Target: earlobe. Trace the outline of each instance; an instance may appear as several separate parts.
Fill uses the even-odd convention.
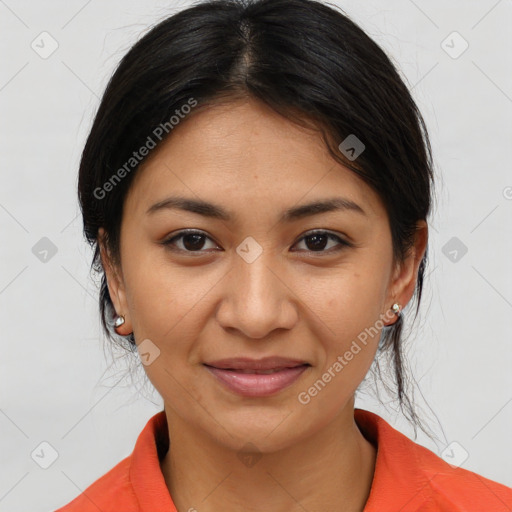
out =
[[[428,226],[426,222],[422,220],[417,222],[415,241],[404,260],[397,264],[394,274],[393,280],[390,287],[392,300],[398,304],[401,310],[408,303],[412,296],[417,283],[418,271],[426,249],[428,240]],[[395,311],[394,303],[391,310]],[[394,322],[384,325],[392,325]]]
[[[389,310],[385,315],[388,319],[391,316],[395,316],[397,320],[401,315],[402,306],[399,302],[394,302]],[[395,320],[391,322],[384,322],[385,327],[386,326],[390,326],[394,324]]]
[[[103,228],[99,228],[97,238],[100,249],[101,260],[107,282],[108,291],[114,307],[116,314],[113,319],[113,325],[116,332],[121,335],[125,336],[131,334],[130,326],[130,322],[128,321],[127,306],[124,293],[123,283],[110,256],[105,240],[105,232]]]

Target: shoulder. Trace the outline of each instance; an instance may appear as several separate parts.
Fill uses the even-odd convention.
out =
[[[120,506],[124,512],[138,512],[138,508],[136,498],[129,477],[129,472],[131,455],[121,461],[106,473],[90,485],[70,502],[54,512],[98,512],[99,509],[103,512],[118,512]]]
[[[392,512],[398,510],[402,512],[473,512],[512,512],[512,488],[486,478],[476,473],[451,464],[427,448],[415,442],[393,427],[377,414],[356,408],[355,417],[357,424],[367,439],[377,447],[377,454],[374,478],[365,512]]]
[[[120,512],[136,512],[140,510],[139,503],[143,503],[151,509],[155,503],[165,502],[169,504],[168,510],[172,510],[173,505],[161,471],[159,458],[167,450],[169,443],[165,411],[160,411],[150,418],[138,436],[132,453],[91,484],[74,499],[66,505],[60,508],[54,512]]]
[[[437,510],[449,510],[454,512],[463,511],[482,511],[491,512],[512,511],[512,488],[487,478],[472,471],[449,464],[445,460],[426,448],[410,440],[410,451],[414,453],[414,459],[424,485],[423,494],[425,498],[425,503],[430,503],[438,506]]]

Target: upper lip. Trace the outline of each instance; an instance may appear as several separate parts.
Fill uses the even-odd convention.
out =
[[[310,365],[306,361],[275,356],[260,359],[242,358],[228,358],[205,363],[206,365],[222,369],[245,370],[266,370],[297,367],[303,365]]]

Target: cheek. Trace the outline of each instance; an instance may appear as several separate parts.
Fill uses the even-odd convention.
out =
[[[384,274],[383,269],[374,267],[369,272],[360,265],[348,267],[331,272],[325,279],[310,279],[303,283],[301,291],[297,290],[301,297],[305,298],[307,309],[313,312],[318,321],[319,326],[323,327],[324,336],[319,336],[319,339],[325,339],[328,346],[340,349],[367,328],[374,324],[381,314],[384,285]]]
[[[188,269],[178,267],[165,258],[165,250],[159,247],[139,248],[126,246],[126,252],[129,256],[123,266],[125,276],[127,300],[131,313],[134,330],[137,335],[162,340],[166,337],[172,337],[172,331],[178,329],[181,323],[213,285],[209,279],[198,276],[201,272],[199,267]]]
[[[314,335],[319,342],[317,354],[318,364],[302,391],[306,394],[305,401],[310,401],[312,412],[317,406],[336,411],[348,400],[367,373],[375,356],[382,329],[381,316],[382,293],[385,276],[384,268],[371,261],[366,262],[361,258],[358,264],[332,272],[328,279],[320,280],[309,280],[303,291],[307,300],[307,309],[312,311],[317,330]],[[367,267],[373,269],[368,272]]]
[[[159,357],[144,368],[150,379],[161,394],[167,390],[180,389],[180,383],[188,382],[186,389],[190,389],[191,371],[189,364],[197,359],[197,342],[211,314],[208,296],[223,275],[200,267],[180,268],[154,255],[150,258],[141,252],[132,254],[130,260],[127,259],[125,277],[127,296],[135,337],[138,344],[145,342],[150,348],[154,344]]]
[[[199,279],[193,279],[176,269],[172,271],[153,264],[145,270],[141,267],[133,268],[130,283],[130,305],[134,331],[141,355],[141,361],[143,352],[141,343],[145,343],[156,355],[149,364],[144,364],[144,370],[152,384],[165,401],[177,410],[184,411],[191,407],[191,396],[194,403],[203,401],[203,389],[195,384],[201,381],[195,378],[196,368],[192,368],[189,364],[196,342],[200,337],[205,315],[204,300],[211,285]]]
[[[318,358],[317,365],[309,378],[300,389],[297,399],[306,415],[315,427],[319,417],[326,423],[336,415],[346,404],[365,377],[374,359],[381,333],[381,325],[377,322],[379,315],[372,295],[365,295],[364,291],[370,294],[372,287],[360,287],[357,292],[349,293],[347,289],[344,294],[339,293],[326,302],[326,308],[320,313],[324,322],[329,328],[316,333],[316,337],[319,341],[317,353]]]
[[[127,290],[127,300],[130,310],[134,331],[137,337],[160,338],[165,331],[171,329],[173,324],[181,317],[179,308],[183,307],[183,303],[179,298],[179,286],[172,286],[167,277],[153,267],[146,267],[146,271],[142,265],[126,276]]]

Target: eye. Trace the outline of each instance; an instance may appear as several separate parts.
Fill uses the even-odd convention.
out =
[[[169,239],[162,242],[163,245],[168,246],[173,250],[190,253],[197,252],[208,252],[199,250],[205,247],[205,239],[212,240],[202,232],[194,230],[184,230]],[[175,242],[179,241],[179,243]]]
[[[351,244],[338,236],[332,233],[325,231],[317,231],[311,232],[302,237],[298,242],[305,241],[306,250],[312,252],[336,252],[343,249],[343,247],[350,247]],[[332,245],[328,250],[324,250],[330,239],[337,242],[339,247],[332,250]]]
[[[204,249],[206,240],[213,242],[212,239],[202,232],[195,230],[185,230],[180,232],[168,239],[162,242],[163,245],[169,247],[173,250],[180,252],[192,253],[209,252]],[[305,250],[311,252],[336,252],[340,250],[344,247],[351,247],[351,244],[335,234],[325,231],[318,230],[305,235],[297,243],[304,241],[306,248]],[[330,240],[336,242],[339,247],[333,250],[332,246],[326,250],[325,249]],[[213,249],[218,248],[217,244],[213,243]]]

